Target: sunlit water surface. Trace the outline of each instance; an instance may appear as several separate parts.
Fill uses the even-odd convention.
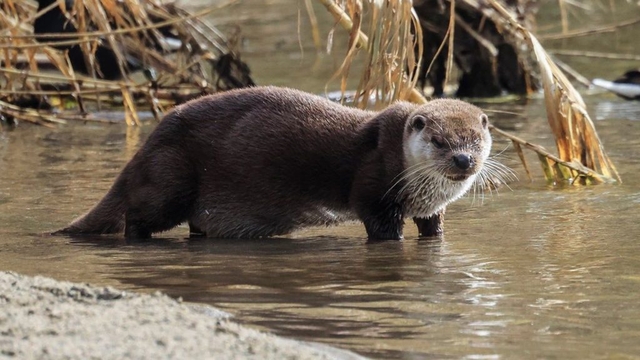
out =
[[[516,358],[638,358],[640,353],[640,227],[637,215],[640,208],[640,103],[625,102],[607,95],[593,95],[586,98],[600,134],[625,183],[581,188],[548,185],[541,179],[535,157],[528,158],[536,179],[530,183],[511,149],[507,149],[499,158],[517,171],[521,181],[492,193],[472,194],[452,205],[447,213],[446,236],[438,240],[417,240],[415,228],[407,224],[405,241],[368,244],[363,226],[356,223],[333,228],[310,229],[284,238],[257,240],[187,240],[184,226],[148,242],[128,245],[118,236],[77,239],[45,236],[41,233],[60,227],[89,208],[104,194],[118,172],[154,126],[126,130],[124,126],[69,125],[54,129],[26,126],[0,133],[0,269],[141,291],[162,291],[185,300],[208,303],[234,313],[242,322],[295,338],[329,343],[374,357],[395,358],[467,358],[471,359]],[[324,76],[301,81],[309,69],[303,61],[315,62],[312,46],[294,69],[287,67],[296,53],[297,37],[284,30],[264,34],[278,44],[279,35],[292,48],[287,53],[268,47],[246,53],[246,61],[256,61],[260,82],[294,86],[321,93],[333,66],[330,59],[316,70]],[[531,100],[527,103],[479,104],[488,110],[494,123],[532,141],[553,148],[541,100]],[[295,31],[297,9],[282,14]],[[509,144],[497,138],[493,152],[499,153]],[[266,24],[245,19],[248,29]],[[271,62],[257,62],[265,53],[271,56]],[[270,66],[276,74],[265,74]]]

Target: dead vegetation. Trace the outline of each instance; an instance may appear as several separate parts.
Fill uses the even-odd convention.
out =
[[[224,1],[193,14],[173,4],[159,5],[153,0],[5,0],[0,3],[0,116],[46,125],[72,120],[89,121],[110,121],[98,117],[89,110],[115,105],[123,106],[127,123],[137,125],[139,109],[149,109],[157,119],[169,107],[199,95],[253,84],[248,69],[233,48],[234,41],[199,18],[235,1]],[[517,93],[528,93],[540,85],[544,91],[548,122],[556,138],[558,155],[494,127],[494,134],[510,138],[527,171],[531,175],[523,151],[529,149],[538,155],[548,181],[569,181],[575,183],[596,183],[620,180],[598,137],[581,97],[526,26],[532,22],[529,13],[495,0],[445,0],[437,2],[439,17],[435,20],[420,15],[415,9],[431,4],[429,0],[318,0],[348,32],[349,45],[346,56],[335,77],[340,79],[342,91],[346,91],[347,78],[357,53],[365,53],[365,71],[360,75],[355,103],[362,107],[374,104],[379,107],[399,99],[417,102],[427,101],[416,85],[427,77],[433,84],[446,83],[454,64],[475,73],[471,80],[481,84],[479,76],[490,75],[490,81],[509,90],[510,84],[501,84],[498,69],[500,47],[507,43],[511,49],[509,63],[516,61],[518,74]],[[459,47],[461,43],[472,43],[485,60],[470,63],[464,58],[469,48]],[[583,36],[588,33],[611,31],[615,26],[569,32],[562,22],[565,36]],[[311,19],[315,19],[310,0],[304,0]],[[522,0],[515,3],[525,7],[535,2]],[[319,48],[319,32],[314,28],[314,40]],[[633,19],[618,26],[631,26],[639,20]],[[558,39],[564,34],[546,36]]]
[[[171,3],[162,5],[150,0],[5,0],[0,3],[0,84],[0,114],[7,119],[17,119],[45,125],[69,120],[106,121],[91,114],[88,109],[101,109],[104,104],[123,106],[127,123],[137,125],[139,107],[150,108],[156,119],[168,107],[202,94],[253,84],[247,67],[233,50],[233,42],[216,29],[202,21],[200,17],[234,1],[223,1],[193,14]]]
[[[530,58],[537,68],[527,69],[526,78],[535,77],[542,84],[548,121],[555,137],[558,151],[557,156],[540,146],[493,127],[494,134],[510,138],[529,177],[531,173],[522,149],[534,151],[538,155],[547,181],[568,181],[574,184],[598,183],[620,181],[620,177],[604,149],[580,95],[551,59],[533,34],[517,21],[516,11],[495,0],[480,3],[474,0],[458,0],[468,8],[474,8],[486,21],[490,21],[521,51],[520,58]],[[415,45],[424,34],[394,33],[403,37],[395,40],[398,47],[385,47],[385,39],[377,34],[389,34],[384,29],[396,29],[398,21],[408,24],[417,22],[415,13],[405,5],[411,1],[397,0],[380,1],[340,0],[319,0],[348,32],[351,46],[341,69],[347,69],[356,49],[355,42],[368,51],[366,72],[360,75],[360,85],[358,91],[365,100],[368,89],[384,89],[393,95],[385,97],[376,96],[377,100],[387,103],[398,98],[416,102],[428,101],[415,89],[422,48]],[[448,48],[446,71],[451,68],[456,44],[453,40],[456,27],[452,25],[460,21],[455,12],[456,0],[444,1],[450,9],[448,30],[442,38],[441,48]],[[464,31],[472,32],[475,37],[480,35],[479,29],[463,27]],[[362,31],[362,23],[376,24],[366,32]],[[416,57],[407,56],[415,48],[419,49]],[[486,46],[490,46],[491,42],[475,39]],[[435,60],[424,58],[425,63]],[[342,76],[347,76],[348,72],[342,71]],[[371,18],[362,19],[365,15]]]

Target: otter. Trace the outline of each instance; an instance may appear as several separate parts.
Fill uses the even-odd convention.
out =
[[[274,87],[252,87],[205,96],[176,107],[165,116],[140,149],[123,169],[106,195],[93,209],[56,234],[103,234],[124,232],[127,239],[149,238],[152,234],[168,230],[184,222],[188,222],[191,234],[219,238],[252,238],[282,235],[307,226],[336,224],[348,220],[361,220],[370,240],[402,240],[404,219],[413,218],[421,236],[442,235],[445,207],[467,192],[481,174],[490,152],[492,141],[488,128],[488,117],[478,108],[461,100],[437,99],[424,105],[396,102],[380,112],[366,111],[337,104],[322,97],[291,89]]]

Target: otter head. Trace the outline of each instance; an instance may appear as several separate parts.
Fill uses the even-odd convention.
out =
[[[406,169],[415,168],[415,173],[413,177],[419,177],[423,181],[437,182],[442,187],[448,187],[457,189],[454,199],[458,197],[468,190],[481,170],[490,153],[492,141],[488,128],[488,117],[478,108],[466,102],[455,100],[442,99],[432,101],[416,109],[408,118],[405,125],[404,140],[404,153]]]

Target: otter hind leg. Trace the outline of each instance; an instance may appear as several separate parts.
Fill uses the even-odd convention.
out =
[[[125,214],[125,237],[129,239],[139,238],[141,239],[150,238],[152,233],[162,232],[173,228],[183,222],[188,218],[192,204],[189,200],[191,197],[184,193],[176,193],[175,196],[165,197],[157,197],[139,204],[134,207],[130,207]]]
[[[127,206],[125,214],[125,237],[129,239],[138,238],[150,238],[151,234],[169,230],[189,219],[192,213],[198,192],[197,178],[188,164],[178,157],[170,157],[166,156],[156,156],[154,165],[149,165],[150,161],[139,167],[127,185]]]
[[[189,237],[194,238],[201,237],[205,237],[207,236],[205,231],[203,230],[191,220],[190,219],[188,223],[189,227]]]
[[[151,238],[151,231],[146,223],[141,216],[138,211],[132,210],[128,210],[125,215],[125,238],[130,239],[146,239]]]

